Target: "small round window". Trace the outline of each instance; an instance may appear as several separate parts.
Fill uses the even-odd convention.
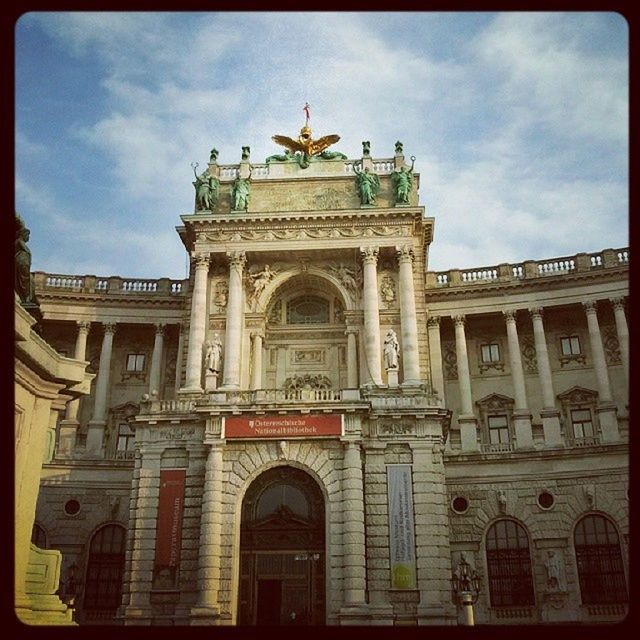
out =
[[[547,491],[542,491],[538,496],[537,501],[540,508],[545,509],[549,509],[554,506],[555,500],[554,496],[551,493]]]
[[[64,510],[65,514],[72,516],[78,514],[80,510],[80,504],[76,499],[71,499],[66,502],[64,506]]]
[[[458,496],[453,499],[451,503],[451,507],[453,511],[459,514],[465,513],[469,507],[469,502],[464,496]]]

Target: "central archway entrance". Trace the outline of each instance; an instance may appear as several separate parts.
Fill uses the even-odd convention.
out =
[[[249,486],[242,505],[240,547],[239,625],[320,625],[325,623],[325,508],[323,494],[314,479],[302,470],[287,466],[280,466],[264,472]]]

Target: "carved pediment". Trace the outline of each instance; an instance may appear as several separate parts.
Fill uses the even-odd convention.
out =
[[[119,417],[120,419],[129,420],[133,419],[140,411],[140,404],[131,402],[127,402],[116,406],[111,407],[109,411],[114,415]]]
[[[493,393],[486,396],[476,402],[476,403],[480,409],[486,412],[495,411],[510,411],[514,404],[514,399],[497,393]]]
[[[598,399],[598,392],[576,385],[567,390],[562,393],[557,395],[562,404],[580,404],[597,403]]]

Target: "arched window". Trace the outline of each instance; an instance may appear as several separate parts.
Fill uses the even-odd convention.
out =
[[[290,300],[287,304],[287,324],[315,324],[328,323],[330,315],[330,306],[329,301],[319,296],[311,295],[305,295]]]
[[[31,543],[41,549],[47,549],[47,539],[45,530],[37,524],[34,523],[32,530]]]
[[[487,533],[486,542],[487,565],[490,597],[491,606],[533,606],[535,603],[528,537],[523,527],[513,520],[504,519],[496,522],[492,525]]]
[[[110,524],[102,527],[93,535],[90,544],[84,592],[83,610],[88,618],[108,618],[114,616],[120,604],[125,557],[125,530],[122,526]]]
[[[606,517],[599,515],[588,515],[578,522],[574,534],[574,542],[581,594],[583,604],[623,603],[627,601],[627,593],[619,537],[613,524]]]

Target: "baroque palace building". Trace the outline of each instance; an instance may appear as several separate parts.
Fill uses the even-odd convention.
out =
[[[435,225],[418,201],[420,179],[397,142],[394,157],[374,159],[366,142],[360,160],[317,148],[306,125],[295,146],[264,164],[252,164],[247,146],[238,165],[219,165],[215,148],[205,172],[196,177],[196,205],[176,229],[192,262],[188,280],[34,273],[43,337],[62,356],[89,363],[91,394],[71,400],[51,424],[32,537],[35,547],[62,552],[60,596],[73,606],[79,624],[171,625],[340,624],[450,625],[465,621],[451,578],[465,566],[477,574],[476,624],[609,623],[624,619],[628,609],[628,406],[629,344],[627,318],[629,251],[625,248],[462,270],[428,271],[428,253]]]

